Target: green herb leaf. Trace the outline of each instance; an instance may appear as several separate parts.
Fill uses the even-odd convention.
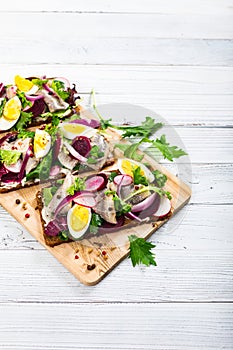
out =
[[[59,232],[58,236],[61,240],[66,241],[69,239],[67,232],[68,231],[63,231]]]
[[[15,130],[21,132],[19,131],[24,131],[24,130],[26,127],[30,122],[32,117],[32,113],[29,113],[21,111],[20,116],[20,117],[17,123],[15,124],[14,129]]]
[[[130,246],[130,252],[129,259],[130,257],[134,268],[137,264],[143,264],[147,266],[152,265],[157,266],[157,265],[154,259],[154,254],[150,250],[156,246],[150,242],[147,242],[144,238],[140,238],[135,235],[131,235],[127,238],[129,238]]]
[[[47,124],[45,128],[45,132],[46,131],[51,135],[55,135],[57,131],[58,126],[60,121],[58,116],[55,113],[54,115],[53,113],[52,118],[51,124]]]
[[[118,173],[114,171],[113,170],[109,176],[108,175],[108,180],[111,182],[113,182],[114,178],[118,175]]]
[[[19,159],[21,155],[21,152],[13,150],[8,150],[0,149],[0,160],[1,162],[6,164],[7,165],[15,164]]]
[[[89,164],[93,164],[97,162],[98,160],[99,159],[103,157],[104,156],[104,152],[100,151],[98,146],[97,145],[93,145],[91,149],[88,156],[87,161]]]
[[[167,180],[167,176],[159,171],[160,170],[154,170],[156,171],[152,171],[152,172],[155,177],[156,182],[158,187],[164,187],[165,184]]]
[[[18,90],[17,92],[17,96],[18,96],[20,100],[22,105],[22,109],[26,108],[28,106],[32,107],[30,106],[32,106],[32,102],[28,100],[27,99],[24,92]]]
[[[7,101],[5,97],[1,102],[0,105],[0,117],[1,117],[6,103]]]
[[[187,153],[181,149],[177,149],[179,148],[176,146],[170,146],[170,145],[166,140],[165,134],[160,137],[160,140],[158,137],[156,140],[152,141],[151,142],[153,146],[154,146],[163,154],[164,158],[170,160],[168,161],[173,161],[174,158],[178,158],[184,155],[187,155]]]
[[[44,84],[47,84],[48,80],[49,79],[40,79],[34,78],[36,79],[32,79],[32,83],[35,85],[36,85],[41,89],[42,89]]]
[[[67,189],[67,193],[70,195],[74,195],[75,192],[80,191],[85,189],[85,182],[86,178],[82,178],[76,177],[74,183]]]
[[[17,134],[17,138],[20,139],[30,138],[34,138],[35,134],[35,132],[27,130],[22,130]]]
[[[90,233],[95,234],[97,234],[99,227],[102,225],[103,221],[103,220],[99,214],[93,213],[92,212],[92,216],[89,229],[90,229]]]
[[[44,202],[46,206],[48,206],[52,199],[54,195],[57,190],[57,187],[55,186],[51,186],[53,187],[47,187],[43,188],[43,192],[42,190]]]
[[[113,196],[114,204],[117,215],[118,216],[124,215],[125,214],[131,211],[132,206],[119,198],[116,193]]]
[[[48,180],[52,163],[53,157],[52,159],[52,154],[53,150],[51,149],[47,155],[43,158],[42,158],[41,162],[37,165],[38,166],[26,175],[26,181],[34,179]]]
[[[65,87],[64,83],[58,80],[53,80],[51,86],[52,89],[64,100],[66,100],[69,96],[69,94],[66,90],[65,92]]]
[[[150,118],[152,117],[147,116],[145,120],[138,126],[119,126],[116,128],[124,131],[124,132],[122,136],[123,138],[128,137],[135,136],[148,137],[153,134],[164,125],[161,122],[157,123],[155,123],[154,119]]]
[[[139,184],[147,186],[148,185],[148,181],[146,177],[140,173],[142,172],[142,171],[140,167],[138,166],[139,167],[134,166],[132,170],[133,174],[133,178],[134,182],[135,185],[139,185]]]

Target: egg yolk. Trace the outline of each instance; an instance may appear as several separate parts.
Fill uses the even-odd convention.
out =
[[[88,208],[78,205],[76,205],[73,210],[71,217],[71,223],[70,223],[73,230],[77,232],[78,231],[82,231],[80,230],[84,229],[88,222],[89,216],[89,212]]]
[[[34,150],[36,153],[40,151],[45,149],[47,144],[48,144],[48,142],[47,135],[45,134],[43,135],[36,135],[34,141]]]
[[[63,125],[64,130],[66,130],[68,132],[75,134],[79,134],[86,130],[85,126],[83,125],[72,123],[67,124]]]
[[[20,90],[24,92],[28,92],[34,85],[31,81],[22,77],[18,75],[16,75],[14,81],[15,79],[15,84],[18,88]]]
[[[139,167],[128,160],[123,160],[121,164],[121,166],[123,170],[124,173],[133,177],[133,171],[131,170],[135,170],[134,169]],[[140,174],[143,176],[145,176],[145,174],[143,170],[141,168]]]
[[[4,119],[12,120],[16,120],[20,116],[21,108],[21,103],[19,99],[18,100],[18,96],[17,98],[11,98],[6,104],[4,108],[3,115],[6,118]]]

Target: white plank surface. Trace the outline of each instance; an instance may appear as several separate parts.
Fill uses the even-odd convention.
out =
[[[233,156],[233,58],[233,0],[227,0],[147,0],[143,2],[127,0],[110,1],[106,0],[98,1],[93,0],[47,1],[14,0],[1,3],[0,10],[1,31],[0,44],[0,81],[11,82],[15,74],[34,75],[66,76],[77,85],[85,104],[89,104],[89,92],[95,87],[98,104],[136,104],[144,108],[139,118],[144,119],[144,113],[154,115],[150,110],[162,115],[176,129],[189,153],[192,164],[192,178],[187,158],[180,164],[169,165],[170,169],[192,185],[193,195],[189,206],[153,235],[152,240],[158,245],[155,249],[158,267],[133,269],[128,258],[97,286],[90,288],[83,286],[38,244],[19,224],[0,207],[0,349],[21,350],[84,349],[196,350],[232,349],[233,302],[232,255],[233,242],[232,229],[233,186],[232,182]],[[131,115],[129,105],[121,105],[121,119],[134,120],[135,114]]]
[[[1,314],[8,315],[6,320],[0,323],[2,349],[28,349],[32,350],[69,349],[118,349],[123,350],[127,349],[140,350],[156,349],[161,350],[172,350],[203,349],[203,343],[206,350],[232,349],[232,340],[231,336],[233,319],[232,310],[232,304],[219,304],[213,308],[211,304],[158,304],[116,304],[52,305],[36,304],[0,305]],[[14,337],[12,337],[12,323],[14,327]],[[54,329],[51,333],[51,324]],[[64,315],[68,316],[64,321]]]

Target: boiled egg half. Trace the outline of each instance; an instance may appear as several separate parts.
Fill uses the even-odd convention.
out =
[[[133,177],[133,170],[138,167],[140,167],[142,176],[146,177],[149,182],[153,182],[154,180],[154,176],[153,174],[145,165],[135,161],[127,158],[122,158],[124,159],[118,159],[118,168],[122,174],[131,175],[129,176]]]
[[[68,212],[67,216],[67,220],[69,232],[70,237],[74,240],[76,240],[80,239],[84,235],[88,228],[90,224],[91,218],[91,209],[77,204],[75,204]]]
[[[88,126],[76,123],[68,123],[64,122],[66,123],[61,123],[60,128],[64,136],[68,139],[72,140],[76,137],[80,135],[90,138],[96,134],[97,132],[97,130]]]
[[[34,154],[37,159],[40,158],[41,158],[47,155],[51,147],[51,137],[47,132],[43,130],[37,129],[35,133],[34,142]]]
[[[2,115],[0,118],[0,130],[8,130],[15,125],[18,120],[20,116],[22,106],[21,103],[20,99],[17,96],[14,97],[9,99],[6,103],[4,107]]]
[[[18,75],[16,75],[14,81],[15,79],[15,84],[19,90],[28,94],[28,95],[33,94],[34,94],[38,91],[38,87],[29,80],[22,77]]]

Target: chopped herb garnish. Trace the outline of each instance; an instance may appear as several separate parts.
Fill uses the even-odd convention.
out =
[[[142,171],[140,167],[138,166],[133,167],[135,166],[132,167],[132,168],[134,184],[136,185],[140,185],[139,184],[147,186],[148,185],[148,181],[146,177],[142,174]]]
[[[99,227],[102,225],[103,221],[103,220],[99,214],[93,213],[92,212],[92,216],[90,224],[90,233],[95,234],[97,234]]]
[[[63,231],[59,232],[58,236],[61,240],[66,241],[69,239],[67,232],[68,231]]]
[[[7,101],[5,97],[0,103],[0,117],[2,115],[5,105]]]
[[[24,92],[17,90],[17,96],[18,96],[20,100],[22,105],[22,109],[26,108],[27,106],[31,107],[32,106],[32,102],[28,100],[27,99]]]
[[[109,181],[112,182],[114,181],[114,178],[119,174],[117,173],[118,172],[112,171],[108,178]]]
[[[24,131],[24,130],[30,122],[33,115],[32,113],[29,113],[21,111],[19,120],[18,121],[14,127],[14,130],[18,131],[21,132],[19,131]]]
[[[87,162],[90,164],[93,164],[97,162],[100,157],[101,159],[104,155],[104,152],[100,151],[98,146],[97,145],[93,145],[89,153]]]
[[[17,134],[17,138],[20,139],[30,138],[34,138],[35,134],[35,132],[33,131],[26,130],[22,130]]]
[[[163,188],[167,180],[167,176],[159,171],[160,170],[154,170],[156,171],[152,171],[152,172],[155,177],[155,179],[157,186],[161,188],[162,186]]]
[[[129,238],[130,246],[130,253],[129,257],[131,260],[134,268],[137,264],[143,264],[147,266],[152,265],[157,266],[157,265],[154,259],[154,254],[150,250],[156,246],[150,242],[147,242],[144,238],[140,238],[135,235],[131,235],[127,238]]]
[[[66,100],[69,96],[69,94],[66,90],[65,92],[65,86],[63,82],[58,80],[53,80],[51,86],[52,89],[64,100]]]
[[[80,191],[85,189],[85,182],[86,178],[82,178],[76,177],[74,183],[67,189],[67,193],[70,195],[74,195],[75,192]]]
[[[118,216],[124,215],[125,214],[131,211],[132,206],[121,199],[120,199],[116,193],[113,196],[114,204],[117,215]]]
[[[32,79],[32,83],[35,85],[36,85],[41,89],[42,89],[44,84],[47,84],[48,80],[49,79],[40,79],[34,78],[36,79]]]

